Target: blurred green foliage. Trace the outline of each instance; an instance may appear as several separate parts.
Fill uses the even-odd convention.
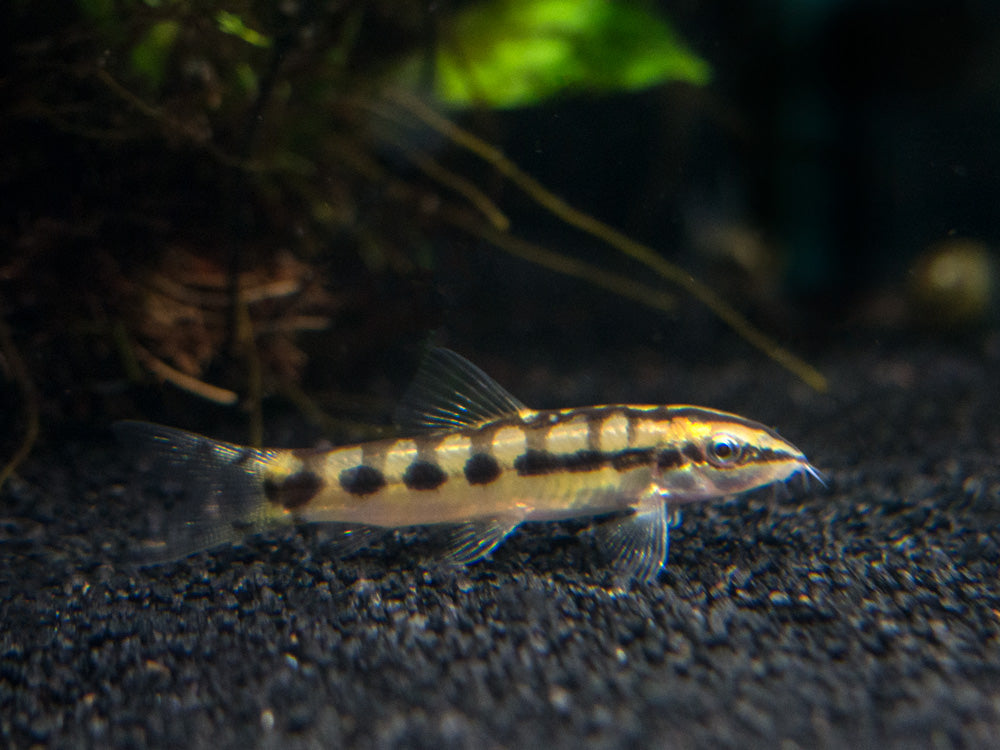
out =
[[[710,66],[685,45],[667,21],[635,5],[605,0],[490,0],[467,6],[444,23],[436,51],[434,93],[441,102],[454,107],[483,106],[493,108],[509,108],[536,105],[565,92],[607,93],[639,90],[670,81],[682,81],[699,86],[709,82]],[[421,63],[414,57],[400,75],[414,82]]]
[[[216,21],[220,30],[225,33],[235,36],[254,46],[265,48],[271,46],[271,40],[266,36],[255,30],[248,27],[239,15],[221,9],[216,15]]]
[[[167,63],[180,29],[180,23],[174,20],[165,20],[154,23],[131,49],[130,56],[132,70],[141,77],[145,79],[151,88],[157,89],[161,87],[167,68]]]
[[[434,16],[439,28],[433,56],[433,92],[440,102],[455,107],[509,108],[536,105],[568,92],[608,93],[639,90],[674,80],[702,86],[710,80],[710,65],[687,46],[666,19],[632,3],[603,0],[485,0]],[[132,44],[127,53],[133,71],[154,91],[170,78],[170,61],[182,30],[194,31],[192,44],[201,44],[199,52],[232,65],[233,79],[243,91],[254,90],[259,78],[236,51],[210,44],[211,30],[263,50],[273,46],[275,29],[268,28],[268,17],[275,14],[263,3],[209,0],[196,5],[182,0],[76,0],[81,13],[99,26],[109,42]],[[419,89],[428,54],[417,45],[407,56],[404,49],[390,51],[404,54],[393,82]],[[333,49],[327,60],[342,60],[344,50]]]
[[[165,85],[179,90],[199,74],[205,84],[216,84],[210,98],[214,110],[233,92],[245,104],[247,92],[254,96],[258,93],[259,69],[267,62],[261,56],[253,57],[253,49],[267,49],[273,44],[272,37],[258,30],[254,22],[259,14],[270,20],[267,5],[244,0],[206,0],[200,3],[191,3],[184,0],[75,0],[78,10],[102,39],[109,55],[127,61],[129,74],[141,82],[143,92],[159,92]],[[122,73],[113,63],[109,69],[116,77]],[[187,86],[189,96],[193,91]]]
[[[0,186],[20,190],[17,221],[25,237],[21,279],[34,267],[61,320],[95,319],[104,351],[210,399],[219,388],[244,395],[259,434],[261,395],[297,385],[308,362],[314,383],[332,383],[345,351],[362,360],[365,351],[432,328],[438,318],[425,279],[434,262],[428,239],[436,229],[458,230],[558,273],[570,274],[662,310],[665,295],[606,268],[520,242],[503,210],[476,181],[493,169],[549,212],[687,290],[749,340],[789,367],[788,359],[714,295],[657,254],[561,201],[489,145],[425,103],[429,71],[439,100],[458,107],[503,108],[536,105],[566,93],[624,93],[674,80],[702,86],[710,77],[709,65],[686,46],[667,21],[638,5],[608,0],[490,0],[433,4],[425,0],[72,0],[52,5],[19,0],[11,14],[29,37],[12,48],[13,74],[4,83],[15,102],[0,118],[13,168],[3,170]],[[463,149],[483,163],[469,176],[453,168],[447,146]],[[337,325],[338,348],[301,342],[329,325]],[[90,278],[82,285],[73,265],[59,262],[69,247]],[[55,179],[36,184],[45,160],[59,164]],[[92,367],[92,339],[78,349],[82,371]],[[24,305],[44,295],[23,284]],[[385,291],[357,279],[390,278]],[[63,350],[52,347],[65,373]]]

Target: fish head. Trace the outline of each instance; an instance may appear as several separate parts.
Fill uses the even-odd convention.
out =
[[[738,494],[772,484],[786,481],[797,475],[812,476],[822,481],[822,477],[798,448],[764,425],[727,413],[691,407],[679,407],[666,434],[670,437],[658,448],[653,475],[654,484],[665,498],[673,502],[691,502]]]

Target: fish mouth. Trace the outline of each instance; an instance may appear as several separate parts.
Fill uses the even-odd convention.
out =
[[[789,499],[800,492],[805,493],[811,490],[810,477],[816,480],[824,489],[829,487],[827,477],[806,460],[803,458],[796,469],[783,479],[775,482],[771,485],[776,500],[780,498]],[[801,476],[801,485],[798,481]]]
[[[786,484],[798,477],[802,478],[803,491],[809,491],[810,487],[810,477],[818,482],[825,489],[829,489],[828,478],[808,461],[803,460],[800,468],[791,475],[785,483]]]

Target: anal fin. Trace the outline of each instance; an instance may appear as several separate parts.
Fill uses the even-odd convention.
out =
[[[322,537],[325,544],[338,558],[350,557],[380,541],[386,536],[386,529],[380,527],[348,525],[334,523],[322,524]]]
[[[666,562],[669,543],[669,531],[673,517],[661,495],[650,491],[638,504],[634,513],[608,521],[596,529],[597,539],[608,555],[613,565],[623,577],[649,582],[653,582]]]
[[[446,534],[446,543],[443,558],[446,562],[463,565],[474,562],[487,556],[518,526],[520,521],[501,517],[474,520],[448,527]]]

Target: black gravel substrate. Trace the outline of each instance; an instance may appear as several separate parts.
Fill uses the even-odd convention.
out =
[[[348,560],[336,560],[315,528],[279,533],[158,568],[137,571],[111,561],[104,551],[133,496],[129,468],[107,429],[96,429],[89,440],[47,441],[0,494],[0,744],[11,747],[342,748],[643,747],[647,748],[984,747],[1000,743],[1000,347],[989,339],[970,350],[923,345],[843,351],[820,363],[833,382],[830,395],[814,394],[758,359],[688,372],[606,362],[593,372],[534,378],[529,391],[511,389],[536,406],[560,406],[617,399],[687,401],[732,410],[774,425],[801,448],[830,479],[829,488],[792,486],[784,499],[765,492],[733,502],[691,508],[672,537],[669,569],[655,582],[616,595],[595,546],[573,526],[532,526],[516,534],[490,560],[465,569],[438,568],[399,539]]]

